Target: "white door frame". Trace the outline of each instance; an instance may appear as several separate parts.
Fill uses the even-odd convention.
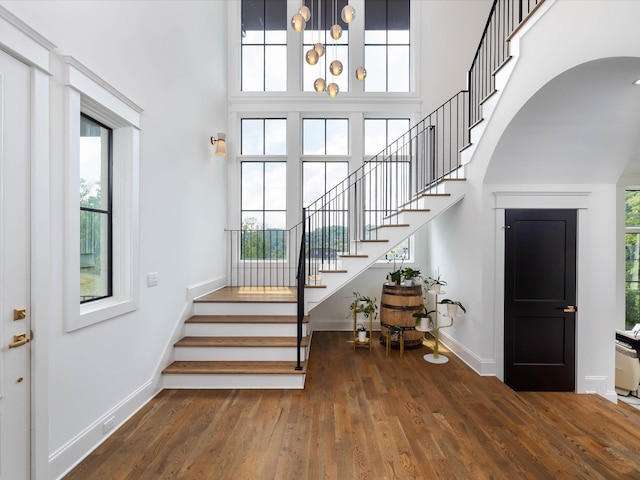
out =
[[[51,255],[50,250],[51,241],[49,200],[50,194],[49,166],[50,162],[49,115],[50,89],[49,85],[50,53],[55,46],[0,5],[0,49],[12,55],[30,67],[31,71],[31,265],[31,328],[34,333],[31,352],[31,478],[49,478],[48,405],[48,388],[49,330],[51,301],[50,288]]]

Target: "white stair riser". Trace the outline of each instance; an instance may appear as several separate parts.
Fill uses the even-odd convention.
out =
[[[304,385],[306,374],[292,373],[291,375],[283,374],[213,374],[209,375],[185,374],[163,375],[163,387],[169,389],[304,389]]]
[[[175,347],[175,361],[182,361],[271,361],[297,361],[296,347]],[[301,360],[304,361],[307,354],[306,347],[301,348]]]
[[[267,315],[265,316],[274,315],[278,316],[287,315],[297,315],[297,305],[294,303],[218,303],[196,302],[194,305],[194,315]]]
[[[233,337],[255,337],[266,336],[275,337],[279,336],[286,337],[297,337],[297,324],[269,324],[261,323],[251,324],[245,323],[241,324],[225,323],[185,323],[185,336],[213,336],[218,337],[222,336]],[[308,336],[308,324],[302,324],[302,337]]]

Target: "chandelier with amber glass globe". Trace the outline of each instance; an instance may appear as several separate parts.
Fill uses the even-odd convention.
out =
[[[292,28],[297,32],[302,32],[306,27],[307,22],[310,22],[313,27],[312,13],[311,9],[306,5],[302,5],[297,13],[292,16],[291,23]],[[318,64],[319,60],[329,49],[322,43],[321,37],[311,48],[304,53],[305,62],[312,66]],[[327,80],[320,75],[314,82],[314,90],[319,93],[326,93],[333,98],[337,96],[339,92],[339,86],[334,81],[327,83]],[[332,25],[329,30],[329,34],[334,43],[333,46],[337,46],[335,42],[341,38],[342,34],[342,27],[338,24],[337,17],[337,11],[338,7],[337,0],[330,0],[332,3]],[[343,65],[335,53],[337,49],[333,47],[334,58],[329,64],[329,72],[334,77],[340,76],[343,72]],[[352,6],[347,4],[342,8],[341,15],[342,20],[347,24],[351,23],[355,18],[356,12]],[[321,15],[322,7],[322,0],[318,0],[316,15],[316,25],[319,31],[322,27]],[[355,74],[356,79],[360,81],[364,80],[366,76],[366,72],[365,67],[361,66],[356,69]],[[311,5],[313,10],[314,2],[312,0]]]

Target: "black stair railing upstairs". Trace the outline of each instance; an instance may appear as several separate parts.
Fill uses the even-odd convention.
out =
[[[494,0],[480,41],[470,68],[468,72],[467,87],[470,93],[469,102],[469,109],[470,129],[482,120],[482,104],[495,90],[495,72],[509,59],[509,38],[515,31],[544,0]]]

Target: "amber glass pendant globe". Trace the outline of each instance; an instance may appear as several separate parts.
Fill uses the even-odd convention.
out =
[[[342,9],[341,16],[342,20],[346,23],[348,24],[352,22],[354,20],[355,16],[355,10],[352,6],[348,5],[347,5]]]
[[[340,39],[342,35],[342,29],[340,25],[336,24],[335,24],[331,27],[330,32],[330,34],[333,39],[336,40]]]
[[[338,60],[335,60],[331,62],[330,66],[330,70],[331,74],[335,76],[339,76],[342,72],[343,71],[343,67],[342,62]]]
[[[319,59],[319,56],[317,52],[314,48],[312,48],[306,52],[305,59],[306,57],[306,62],[310,65],[316,65]]]
[[[293,29],[297,32],[300,32],[305,29],[306,23],[303,16],[302,15],[298,13],[293,16],[291,20],[291,24]]]

